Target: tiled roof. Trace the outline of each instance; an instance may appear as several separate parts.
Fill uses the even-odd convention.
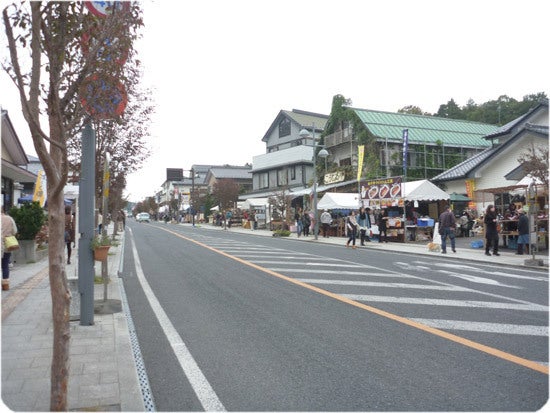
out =
[[[485,139],[493,139],[498,136],[504,135],[510,133],[515,127],[520,125],[524,122],[530,117],[537,111],[543,109],[548,108],[548,98],[540,102],[537,106],[533,108],[523,115],[515,119],[500,127],[493,132],[486,135]],[[546,129],[546,134],[548,131]]]
[[[315,130],[324,130],[329,117],[328,115],[325,115],[293,109],[292,111],[283,110],[283,112],[301,126],[306,127],[310,127],[315,124]]]
[[[488,148],[481,152],[471,157],[457,165],[440,174],[436,176],[431,179],[432,182],[444,181],[453,180],[457,179],[464,178],[474,169],[481,164],[488,158],[497,151],[497,147],[492,148]]]
[[[231,166],[227,167],[212,167],[209,172],[217,179],[252,179],[251,171],[251,167],[240,167]]]
[[[401,141],[403,129],[409,129],[409,144],[435,143],[440,141],[446,146],[481,148],[487,147],[491,144],[484,140],[484,136],[494,132],[498,127],[482,123],[428,116],[386,112],[363,109],[351,108],[367,128],[374,136],[391,141]]]

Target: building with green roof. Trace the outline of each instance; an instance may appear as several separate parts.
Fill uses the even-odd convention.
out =
[[[357,143],[365,145],[365,157],[362,176],[371,178],[403,175],[403,130],[408,129],[407,179],[428,179],[482,151],[492,144],[483,137],[497,130],[497,126],[474,122],[430,116],[388,112],[347,107],[354,115],[353,120],[336,123],[339,127],[334,132],[324,136],[324,143],[330,154],[331,169],[348,168],[351,176],[357,174]]]

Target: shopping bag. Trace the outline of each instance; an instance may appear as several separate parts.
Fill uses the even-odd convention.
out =
[[[5,249],[10,252],[19,249],[19,244],[15,236],[6,236],[5,239]]]

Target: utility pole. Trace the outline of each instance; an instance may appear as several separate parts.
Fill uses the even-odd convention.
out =
[[[102,232],[101,236],[108,236],[107,226],[108,206],[108,201],[110,189],[110,171],[109,167],[110,161],[110,155],[106,152],[104,161],[103,180],[103,208],[103,219]],[[108,271],[108,260],[101,261],[102,280],[104,287],[104,292],[103,297],[104,301],[107,301],[109,276]],[[115,226],[116,224],[116,218],[115,220]]]
[[[82,153],[81,172],[79,190],[79,228],[80,234],[78,256],[78,289],[80,296],[80,326],[94,325],[94,262],[91,244],[94,236],[95,200],[95,163],[96,141],[95,133],[89,121],[85,125],[82,135]]]

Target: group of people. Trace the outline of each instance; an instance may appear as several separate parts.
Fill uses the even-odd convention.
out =
[[[380,233],[379,242],[387,242],[387,224],[388,216],[386,210],[382,210],[376,215],[371,214],[371,209],[367,207],[361,207],[358,212],[351,210],[344,220],[345,231],[348,238],[346,243],[346,247],[356,248],[356,241],[359,236],[360,246],[365,246],[365,242],[372,242],[372,232],[371,227],[377,224]],[[326,208],[321,215],[320,220],[323,237],[328,238],[333,218]],[[296,215],[298,218],[299,211]]]
[[[312,216],[308,210],[302,212],[302,208],[297,208],[294,216],[295,224],[297,235],[299,237],[302,235],[309,236],[310,232],[311,226],[313,222]]]
[[[483,217],[483,221],[485,228],[485,255],[490,256],[500,256],[498,251],[499,243],[499,224],[501,219],[496,210],[495,206],[491,204],[487,208]],[[447,237],[450,239],[452,251],[456,253],[455,237],[456,223],[455,217],[449,206],[446,206],[445,211],[439,216],[439,233],[441,236],[441,251],[443,254],[447,253]],[[513,211],[513,215],[509,215],[507,219],[517,219],[517,229],[518,233],[517,244],[517,255],[524,255],[524,249],[528,255],[529,251],[529,220],[524,210],[520,208],[516,210],[515,206],[509,208],[509,211]]]

